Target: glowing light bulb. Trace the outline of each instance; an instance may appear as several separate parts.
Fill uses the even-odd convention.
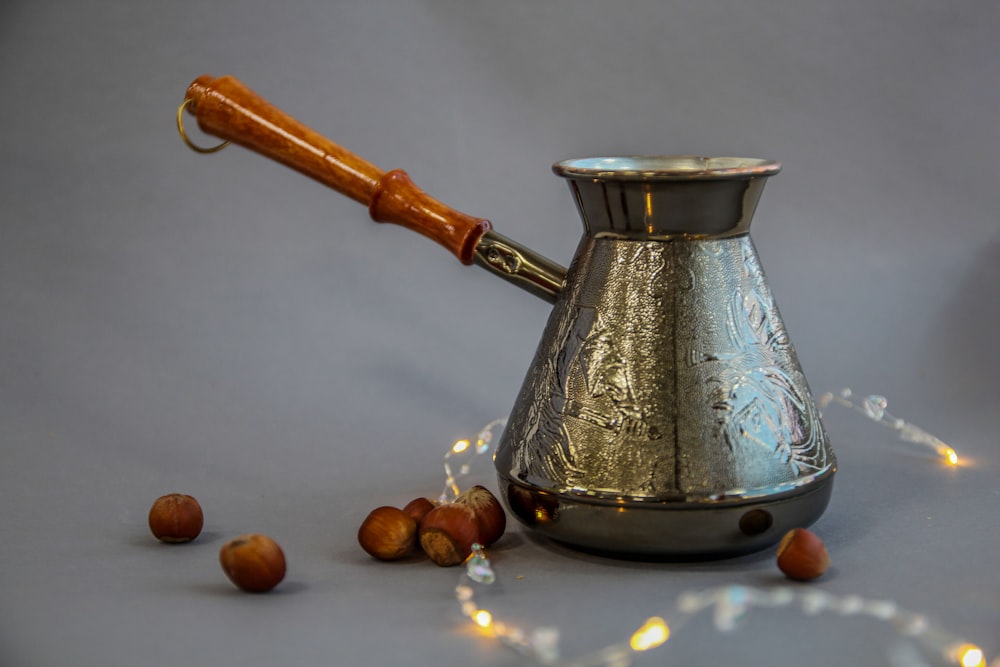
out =
[[[646,623],[633,634],[630,640],[630,646],[635,651],[645,651],[661,645],[670,637],[670,630],[663,618],[657,617],[651,617]]]
[[[463,439],[455,442],[451,449],[452,453],[456,454],[460,454],[464,452],[469,448],[470,444],[468,440]]]
[[[479,626],[483,628],[488,628],[492,623],[492,616],[490,612],[481,608],[472,615],[472,620]]]
[[[979,647],[972,644],[964,644],[958,648],[957,653],[959,664],[963,667],[986,667],[986,661],[984,653]]]

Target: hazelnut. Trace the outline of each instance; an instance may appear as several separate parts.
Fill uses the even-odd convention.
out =
[[[181,543],[193,540],[200,534],[203,526],[203,512],[197,500],[191,496],[177,493],[160,496],[153,504],[149,512],[148,521],[151,532],[158,540],[169,543]]]
[[[227,577],[239,588],[248,592],[261,593],[269,591],[283,580],[286,570],[286,564],[283,552],[279,545],[268,536],[259,534],[248,534],[232,539],[221,548],[219,555],[220,564]]]
[[[403,512],[415,520],[419,524],[427,513],[434,509],[435,505],[431,500],[421,497],[413,500],[403,507]]]
[[[797,528],[786,533],[780,542],[777,549],[777,566],[785,575],[791,579],[802,581],[807,581],[817,578],[826,572],[830,564],[830,560],[826,547],[820,538],[812,532],[803,528]]]
[[[475,512],[479,533],[479,543],[485,546],[489,546],[498,540],[504,533],[506,525],[506,515],[498,499],[485,487],[477,485],[463,491],[455,501],[458,504],[464,504]]]
[[[466,504],[448,503],[435,508],[426,515],[420,525],[419,535],[420,545],[431,560],[439,566],[450,566],[462,563],[471,553],[473,544],[479,540],[478,526],[475,513]]]
[[[375,558],[386,561],[400,559],[414,550],[416,546],[417,530],[417,521],[398,508],[385,506],[377,508],[368,515],[361,525],[358,532],[358,541],[363,550]]]

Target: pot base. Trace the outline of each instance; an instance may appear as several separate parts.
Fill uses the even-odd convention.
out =
[[[832,492],[834,471],[791,491],[754,499],[668,502],[614,501],[541,490],[499,475],[501,494],[510,512],[522,523],[536,533],[572,548],[616,558],[669,561],[690,561],[728,558],[755,552],[776,544],[788,530],[810,526],[822,515],[828,504]]]

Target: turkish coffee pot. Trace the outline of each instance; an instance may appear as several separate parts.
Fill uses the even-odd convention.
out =
[[[509,511],[533,531],[575,548],[614,556],[662,559],[718,558],[751,552],[773,544],[789,529],[811,525],[826,510],[837,465],[805,378],[774,301],[748,230],[766,179],[780,171],[778,162],[752,158],[676,156],[593,157],[556,162],[553,172],[566,179],[584,225],[584,234],[568,270],[493,231],[490,221],[455,211],[418,189],[401,169],[385,172],[286,115],[233,78],[202,76],[192,83],[178,112],[178,127],[186,142],[198,151],[183,132],[182,112],[193,113],[201,130],[282,163],[367,206],[374,221],[396,223],[437,241],[465,264],[475,264],[553,303],[552,312],[494,455],[500,490]]]

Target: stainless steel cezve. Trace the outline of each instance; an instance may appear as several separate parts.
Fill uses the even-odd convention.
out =
[[[641,556],[705,557],[745,553],[771,544],[790,528],[811,524],[826,508],[836,464],[817,411],[747,231],[766,178],[781,169],[776,162],[739,158],[661,157],[617,157],[562,161],[553,169],[568,180],[586,230],[497,450],[496,466],[511,509],[523,522],[557,540],[588,549]]]
[[[513,515],[536,532],[573,547],[624,557],[683,559],[723,557],[755,551],[776,542],[789,529],[811,524],[823,513],[830,497],[836,462],[805,378],[783,324],[749,234],[750,223],[766,179],[781,170],[777,162],[747,158],[675,156],[585,158],[557,163],[553,170],[567,180],[586,230],[568,270],[487,228],[474,239],[472,261],[555,304],[494,457],[502,494]],[[236,120],[202,128],[275,158],[257,142],[241,142],[242,130]]]

